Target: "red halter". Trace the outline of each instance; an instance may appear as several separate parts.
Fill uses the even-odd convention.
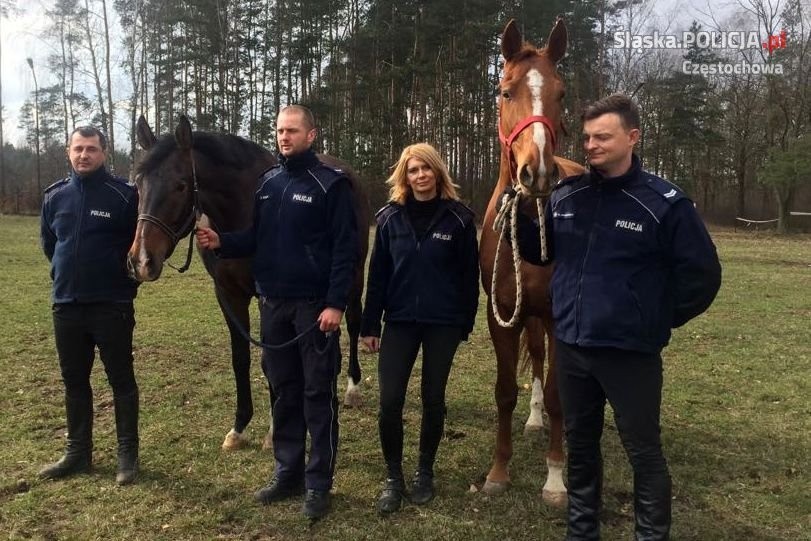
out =
[[[517,166],[512,149],[512,145],[515,139],[530,125],[536,123],[541,123],[546,129],[549,136],[552,152],[554,153],[556,146],[556,139],[554,126],[549,118],[545,116],[535,115],[526,117],[515,126],[509,136],[505,137],[499,119],[498,126],[499,140],[507,150],[508,156],[510,163],[510,170],[512,179],[514,182]]]

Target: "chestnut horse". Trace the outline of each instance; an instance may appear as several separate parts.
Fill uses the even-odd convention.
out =
[[[180,240],[193,230],[196,213],[203,213],[202,219],[221,231],[241,230],[250,226],[253,218],[254,196],[260,176],[277,162],[275,155],[257,144],[232,135],[193,132],[187,118],[181,117],[174,135],[157,140],[143,116],[138,120],[137,133],[140,146],[147,151],[135,169],[135,179],[139,192],[139,218],[134,241],[128,255],[128,264],[132,276],[141,282],[158,280],[163,267]],[[248,443],[244,430],[254,415],[250,381],[250,345],[232,319],[237,320],[243,331],[249,332],[249,305],[255,293],[250,259],[219,259],[209,251],[200,251],[203,262],[216,287],[215,292],[229,330],[237,399],[234,424],[221,446],[226,450],[238,449]],[[368,201],[356,174],[342,162],[330,156],[319,155],[323,162],[343,169],[352,182],[359,233],[359,262],[354,278],[346,314],[346,324],[349,335],[349,375],[344,405],[358,405],[360,376],[357,342],[360,326],[364,265],[367,252],[370,214]],[[271,441],[269,431],[262,448],[269,448]]]
[[[545,47],[540,49],[524,42],[515,22],[510,20],[502,33],[501,50],[505,61],[500,86],[499,113],[499,137],[502,145],[499,178],[486,210],[480,242],[480,262],[483,286],[488,295],[488,325],[497,360],[497,378],[495,393],[498,412],[498,425],[494,458],[483,489],[489,495],[505,491],[511,481],[508,467],[512,454],[512,416],[517,400],[517,374],[521,334],[533,365],[532,412],[525,426],[526,431],[540,430],[543,425],[542,406],[547,410],[550,426],[547,457],[548,475],[543,488],[543,500],[559,508],[566,503],[566,488],[563,482],[564,457],[562,415],[555,377],[552,311],[548,290],[552,270],[550,266],[535,266],[514,258],[510,242],[494,229],[499,203],[506,188],[512,187],[518,194],[520,212],[532,212],[536,216],[547,200],[555,183],[561,178],[582,172],[583,168],[576,163],[554,156],[555,142],[559,131],[563,130],[561,115],[564,86],[555,66],[564,56],[567,44],[567,32],[562,20],[558,19],[551,32]],[[494,304],[500,316],[514,315],[509,323],[494,314]],[[543,365],[546,356],[548,369],[544,380]],[[518,264],[518,287],[513,264]]]

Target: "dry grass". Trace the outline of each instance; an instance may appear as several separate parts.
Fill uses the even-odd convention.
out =
[[[232,420],[234,400],[226,331],[199,261],[188,275],[169,274],[142,288],[137,301],[136,368],[142,395],[142,476],[136,486],[114,487],[114,435],[110,392],[99,366],[92,375],[96,397],[95,473],[60,482],[41,482],[34,476],[41,465],[59,456],[63,443],[62,387],[55,358],[49,309],[47,264],[39,251],[36,218],[0,217],[0,264],[3,270],[0,301],[4,324],[0,344],[0,418],[0,438],[5,443],[0,462],[0,525],[10,539],[421,539],[561,539],[565,528],[561,513],[545,506],[539,498],[543,479],[542,440],[520,436],[530,392],[522,389],[515,424],[516,447],[511,492],[495,499],[468,490],[488,470],[494,439],[495,408],[492,397],[495,368],[483,318],[456,358],[448,393],[448,425],[454,437],[443,441],[437,464],[439,498],[424,508],[409,506],[390,520],[378,518],[373,505],[384,475],[376,432],[376,397],[375,358],[363,356],[365,406],[342,411],[340,452],[333,514],[312,526],[301,517],[296,503],[257,508],[250,495],[271,474],[272,458],[258,449],[268,421],[265,385],[257,361],[253,370],[256,414],[250,428],[254,443],[248,450],[226,454],[218,448]],[[811,315],[811,236],[786,237],[723,231],[715,235],[724,264],[724,286],[711,311],[677,332],[666,354],[666,384],[663,409],[663,436],[674,479],[674,540],[734,540],[811,539],[808,451],[811,447],[808,320]],[[630,539],[632,528],[631,475],[614,429],[609,421],[604,442],[606,474],[604,539]],[[411,392],[406,408],[406,459],[409,469],[415,461],[419,416],[417,394]]]

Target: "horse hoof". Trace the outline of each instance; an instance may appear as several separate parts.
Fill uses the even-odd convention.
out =
[[[559,509],[566,509],[568,501],[567,492],[555,492],[547,490],[543,490],[542,497],[544,502],[554,508]]]
[[[223,442],[222,449],[226,451],[235,451],[244,448],[248,444],[249,438],[243,433],[238,432],[234,429],[231,429],[226,436]]]
[[[350,389],[348,388],[345,394],[344,401],[344,407],[355,408],[362,406],[362,396],[358,387]]]
[[[265,451],[269,451],[273,449],[272,431],[268,431],[263,440],[262,446],[262,450]]]
[[[489,496],[497,496],[502,494],[507,491],[509,486],[509,482],[494,482],[488,479],[487,479],[483,485],[482,492]]]
[[[528,423],[524,425],[524,430],[523,432],[525,436],[528,435],[536,434],[542,431],[544,427],[542,423],[540,424],[532,424]]]

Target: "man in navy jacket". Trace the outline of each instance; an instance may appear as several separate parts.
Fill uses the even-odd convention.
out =
[[[72,168],[71,175],[45,189],[41,218],[41,242],[44,253],[51,263],[53,314],[56,347],[64,383],[68,438],[64,457],[40,471],[40,477],[54,479],[89,470],[91,466],[93,407],[92,392],[89,379],[97,346],[113,393],[118,446],[117,484],[124,485],[134,481],[138,470],[138,423],[139,395],[133,369],[132,339],[135,322],[133,302],[138,284],[127,276],[125,258],[134,237],[138,212],[138,195],[135,188],[124,179],[111,175],[104,166],[106,155],[106,137],[98,130],[89,126],[75,129],[69,140],[68,155]]]
[[[311,147],[317,133],[312,114],[306,107],[292,105],[281,110],[277,119],[277,139],[280,163],[265,174],[256,193],[253,224],[249,230],[219,234],[208,228],[198,228],[197,237],[201,247],[216,250],[220,257],[254,257],[253,269],[257,290],[260,296],[261,334],[265,343],[280,344],[302,335],[295,345],[279,350],[263,350],[262,367],[273,391],[273,442],[276,464],[271,482],[254,495],[260,503],[267,504],[299,495],[307,489],[302,513],[315,520],[328,513],[338,444],[338,406],[336,390],[337,376],[340,369],[340,350],[336,339],[329,340],[327,333],[337,332],[346,306],[358,256],[358,234],[350,181],[345,173],[322,164]],[[307,431],[311,439],[309,458],[305,468],[305,447]],[[316,320],[320,331],[305,332]]]
[[[662,381],[661,351],[668,343],[672,330],[705,311],[714,299],[721,283],[721,269],[714,245],[693,204],[678,187],[643,170],[632,150],[639,139],[639,113],[634,103],[624,95],[612,95],[589,106],[584,113],[584,144],[591,172],[562,180],[553,192],[545,215],[551,256],[555,266],[550,288],[555,322],[557,376],[564,416],[568,450],[568,487],[569,499],[567,540],[598,540],[602,477],[600,442],[606,399],[614,410],[616,425],[634,471],[635,532],[637,540],[667,540],[671,522],[671,481],[660,438],[660,412]],[[522,257],[531,263],[540,264],[538,228],[524,219],[518,234]]]

